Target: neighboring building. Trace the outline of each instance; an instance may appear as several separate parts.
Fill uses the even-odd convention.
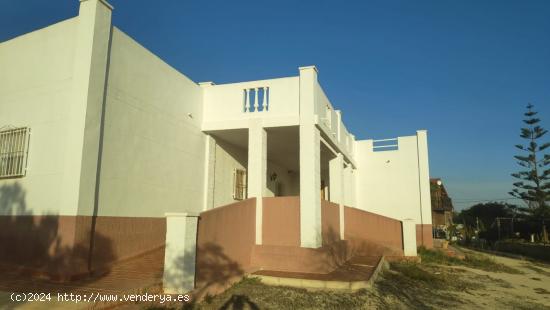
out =
[[[151,251],[165,251],[165,285],[168,291],[181,291],[208,283],[223,286],[229,279],[257,269],[311,272],[329,272],[334,265],[329,256],[335,244],[344,244],[344,259],[361,251],[367,255],[416,255],[416,245],[432,246],[427,134],[423,129],[414,135],[385,140],[356,140],[343,123],[341,112],[334,108],[317,79],[318,71],[314,66],[300,67],[298,76],[218,85],[211,82],[196,83],[164,62],[111,24],[112,7],[103,0],[81,0],[78,16],[0,43],[0,202],[0,264],[16,265],[65,279],[107,268],[114,263]]]
[[[441,179],[437,178],[431,178],[430,181],[431,198],[432,214],[432,224],[435,229],[441,229],[446,230],[449,226],[453,224],[453,213],[454,209],[451,198],[449,196],[443,184]]]

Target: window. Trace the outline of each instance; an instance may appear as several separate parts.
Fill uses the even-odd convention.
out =
[[[247,187],[246,178],[246,171],[242,169],[234,169],[234,179],[233,194],[233,198],[236,200],[241,200],[246,199],[247,194],[246,191]]]
[[[24,176],[26,172],[28,147],[30,134],[30,128],[26,127],[16,128],[0,129],[0,178],[5,178],[20,177]]]

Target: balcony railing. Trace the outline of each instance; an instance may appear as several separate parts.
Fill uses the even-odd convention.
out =
[[[289,78],[284,78],[215,85],[204,87],[204,116],[203,121],[207,128],[236,128],[240,126],[245,126],[248,124],[241,121],[260,117],[268,121],[279,122],[288,126],[298,124],[299,120],[299,77],[291,77]]]
[[[269,109],[269,87],[257,87],[255,88],[250,88],[244,89],[243,93],[244,101],[244,112],[267,112]],[[263,103],[260,106],[259,102]]]
[[[385,139],[373,140],[373,151],[377,152],[380,151],[385,151],[398,150],[398,138],[391,138],[389,139]]]
[[[349,155],[353,157],[354,148],[353,146],[354,136],[348,132],[342,120],[341,111],[335,110],[322,88],[318,83],[316,89],[317,95],[315,111],[319,119],[319,124],[323,131],[343,150]]]

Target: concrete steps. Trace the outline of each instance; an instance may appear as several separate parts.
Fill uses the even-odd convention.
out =
[[[383,269],[386,264],[383,256],[356,256],[334,270],[328,273],[316,273],[290,272],[267,270],[262,270],[252,273],[251,276],[260,278],[262,282],[269,285],[286,286],[310,289],[324,289],[350,291],[350,292],[371,287],[379,272]]]

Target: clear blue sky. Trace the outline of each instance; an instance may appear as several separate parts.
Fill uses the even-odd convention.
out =
[[[535,104],[546,128],[550,130],[550,1],[543,0],[513,1],[444,1],[212,1],[136,1],[110,0],[114,7],[114,24],[174,67],[196,81],[214,81],[218,83],[296,75],[298,66],[315,64],[319,69],[321,83],[334,105],[341,110],[347,127],[359,138],[384,138],[414,134],[416,129],[428,129],[431,176],[442,178],[457,207],[461,208],[473,204],[463,201],[507,198],[512,182],[510,175],[517,167],[512,157],[516,152],[513,145],[521,142],[518,136],[525,105],[529,102]],[[77,15],[79,1],[3,0],[0,12],[0,42],[55,22]]]

